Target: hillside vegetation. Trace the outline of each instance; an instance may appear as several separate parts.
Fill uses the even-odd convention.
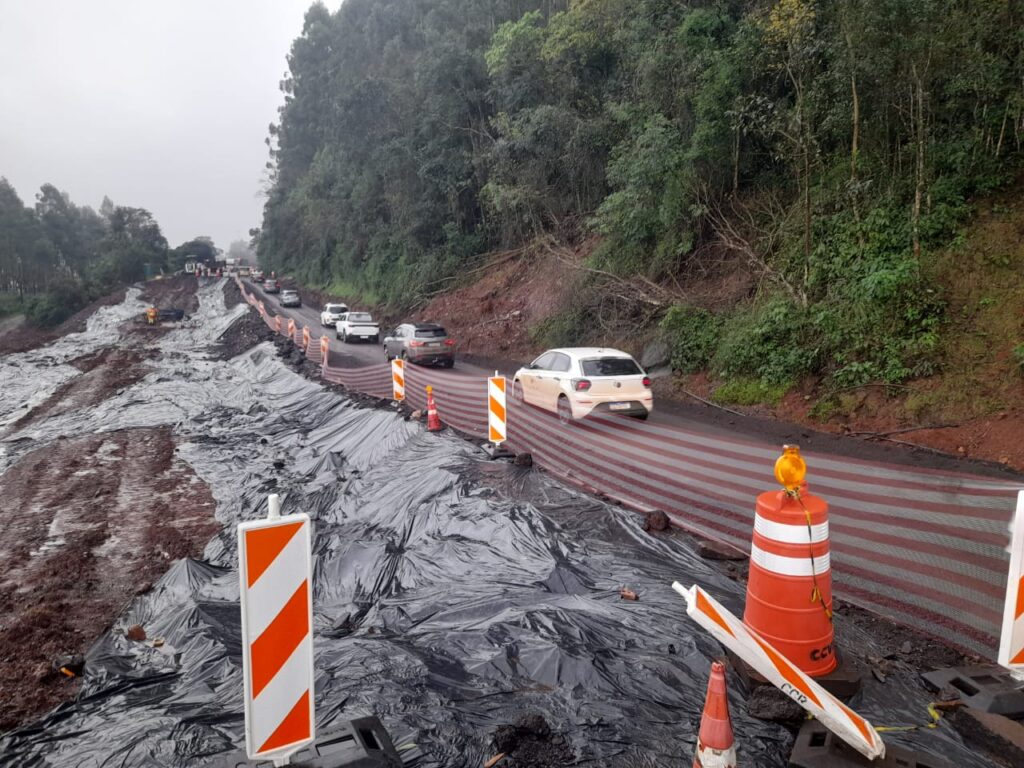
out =
[[[197,237],[171,250],[157,221],[147,209],[115,204],[105,196],[98,212],[89,206],[76,205],[67,193],[47,182],[36,195],[34,208],[26,206],[8,180],[0,175],[0,316],[24,313],[32,325],[47,328],[54,327],[94,300],[128,284],[162,272],[180,270],[187,259],[197,259],[208,262],[218,257],[220,253],[209,237]]]
[[[1024,123],[1024,14],[1013,0],[761,0],[346,0],[333,15],[318,3],[308,11],[302,35],[293,44],[279,122],[270,127],[270,189],[257,245],[261,264],[318,286],[394,306],[419,304],[449,277],[479,266],[488,252],[543,241],[548,259],[575,250],[587,254],[573,303],[534,332],[545,344],[585,341],[594,331],[593,315],[613,316],[620,327],[659,325],[679,372],[709,371],[733,389],[735,400],[776,400],[794,382],[811,374],[838,388],[932,376],[947,359],[942,337],[961,299],[949,292],[949,254],[962,253],[974,201],[1008,185],[1020,168]]]

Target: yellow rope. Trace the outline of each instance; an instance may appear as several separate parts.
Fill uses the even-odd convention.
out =
[[[829,621],[832,622],[833,618],[833,614],[830,605],[825,603],[822,593],[818,584],[817,578],[815,558],[813,552],[813,531],[811,515],[801,497],[798,489],[786,490],[787,495],[797,500],[804,512],[805,516],[808,533],[808,539],[809,555],[812,565],[812,576],[813,586],[810,598],[811,602],[820,602]]]
[[[930,703],[927,708],[928,713],[931,718],[931,722],[918,725],[900,726],[875,726],[875,730],[879,732],[902,732],[918,730],[922,728],[931,729],[937,729],[941,716],[934,703]]]

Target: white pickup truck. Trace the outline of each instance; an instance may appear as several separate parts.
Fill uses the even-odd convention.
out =
[[[354,312],[350,311],[340,316],[336,323],[336,337],[346,343],[353,339],[369,340],[375,343],[379,343],[380,337],[380,332],[378,323],[372,319],[370,313],[364,312]]]

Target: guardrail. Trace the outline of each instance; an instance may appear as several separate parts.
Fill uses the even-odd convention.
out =
[[[1006,586],[1008,529],[1018,485],[969,475],[898,467],[810,453],[815,491],[830,501],[835,593],[872,610],[994,659]],[[643,423],[620,417],[600,416],[563,426],[555,415],[508,398],[508,446],[533,453],[534,463],[570,483],[640,511],[661,509],[682,529],[749,551],[755,496],[773,483],[771,468],[777,448],[663,424]],[[406,369],[406,403],[417,410],[426,406],[425,386],[430,385],[443,421],[476,439],[487,436],[487,378],[409,365]],[[323,378],[360,393],[391,399],[391,372],[386,363],[356,368],[331,365],[328,342],[326,357],[318,344],[310,344],[306,354],[321,365]],[[247,300],[256,306],[270,328],[279,322],[241,286]],[[294,320],[289,320],[291,338],[295,340]]]

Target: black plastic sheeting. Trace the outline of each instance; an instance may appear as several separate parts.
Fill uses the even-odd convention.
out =
[[[433,435],[389,410],[364,410],[285,369],[265,344],[229,362],[214,361],[203,350],[225,324],[219,288],[202,290],[200,314],[210,321],[167,335],[155,373],[106,404],[45,422],[23,440],[37,446],[61,433],[160,423],[176,424],[181,454],[212,487],[224,531],[207,546],[203,561],[178,561],[150,592],[136,599],[116,624],[142,623],[150,637],[165,638],[162,648],[131,642],[114,629],[89,650],[82,695],[36,724],[0,737],[0,764],[23,766],[200,766],[244,743],[235,523],[264,515],[267,492],[282,493],[284,513],[306,511],[313,519],[317,726],[365,715],[381,717],[408,766],[479,766],[492,755],[489,738],[497,726],[538,711],[569,741],[581,764],[637,767],[691,764],[710,661],[723,650],[686,617],[683,602],[668,585],[697,581],[738,614],[742,610],[743,588],[694,555],[685,536],[643,534],[636,516],[562,486],[538,471],[487,461],[473,446],[451,435]],[[912,676],[893,675],[884,686],[872,680],[853,706],[879,725],[925,722],[928,696]],[[748,717],[735,679],[729,696],[742,762],[750,766],[785,766],[792,738],[784,728]],[[943,724],[937,730],[899,735],[967,768],[989,766]],[[892,649],[872,649],[869,639],[843,629],[842,640],[860,652],[883,655]],[[624,584],[639,592],[640,602],[622,601],[617,592]]]

